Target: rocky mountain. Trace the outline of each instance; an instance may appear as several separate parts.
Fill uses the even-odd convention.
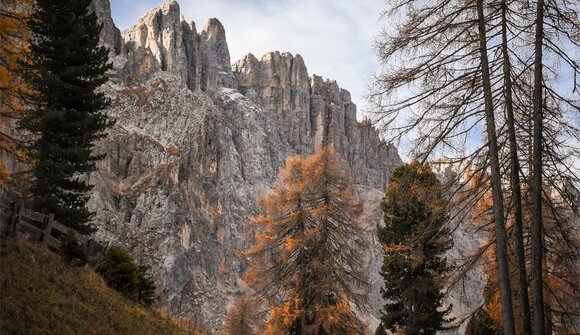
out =
[[[288,156],[300,154],[307,155],[327,144],[333,144],[352,170],[360,196],[365,200],[365,219],[371,245],[366,263],[372,285],[369,314],[360,314],[374,327],[381,303],[379,271],[382,253],[374,234],[381,217],[378,205],[392,171],[402,163],[395,147],[382,141],[377,131],[367,122],[357,120],[356,109],[347,90],[340,88],[336,82],[309,75],[302,56],[271,51],[259,59],[250,54],[231,65],[224,27],[217,19],[212,19],[198,32],[195,23],[182,19],[177,1],[167,2],[145,14],[136,25],[122,32],[112,22],[108,0],[94,0],[92,6],[104,27],[101,34],[102,43],[109,46],[114,67],[109,82],[102,88],[113,102],[107,113],[117,121],[106,139],[98,143],[97,151],[107,155],[89,180],[95,185],[90,204],[97,213],[97,239],[105,243],[126,245],[139,260],[151,266],[161,302],[174,315],[200,323],[212,333],[219,331],[229,306],[248,289],[242,278],[247,263],[242,251],[252,244],[254,226],[250,219],[256,212],[255,198],[270,191],[280,169]]]

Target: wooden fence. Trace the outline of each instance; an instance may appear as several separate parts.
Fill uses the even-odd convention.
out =
[[[61,249],[61,240],[69,234],[75,234],[77,241],[83,245],[88,252],[89,259],[94,259],[98,254],[102,254],[105,248],[93,240],[88,238],[72,229],[65,226],[56,220],[53,214],[42,214],[28,209],[21,203],[12,202],[1,196],[0,197],[0,236],[4,237],[9,236],[14,236],[23,239],[42,244],[55,253],[59,253]]]

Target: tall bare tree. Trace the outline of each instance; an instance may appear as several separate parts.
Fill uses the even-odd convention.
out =
[[[578,166],[580,143],[580,133],[574,113],[580,112],[579,85],[577,78],[580,74],[580,55],[577,51],[580,47],[580,5],[579,1],[561,0],[537,0],[532,8],[533,19],[531,36],[533,56],[528,63],[531,73],[530,80],[522,85],[525,90],[532,92],[529,116],[531,126],[529,130],[531,143],[530,162],[529,166],[531,198],[531,284],[533,300],[532,305],[533,325],[532,334],[538,335],[552,332],[559,322],[554,317],[554,310],[567,309],[551,288],[550,282],[562,274],[556,274],[552,268],[561,262],[562,258],[554,254],[575,256],[576,263],[579,255],[574,233],[569,231],[569,218],[562,213],[578,210],[577,190],[580,185]],[[566,253],[561,248],[563,240],[566,246]]]
[[[376,116],[375,121],[398,138],[408,135],[414,136],[412,155],[421,159],[428,159],[435,151],[451,153],[455,160],[467,166],[480,160],[483,170],[489,170],[493,200],[496,251],[503,308],[503,326],[505,334],[514,334],[515,330],[511,299],[511,287],[506,248],[505,217],[501,178],[502,166],[499,155],[502,144],[498,143],[498,135],[503,129],[496,129],[496,114],[494,103],[502,93],[502,88],[495,83],[501,78],[500,62],[489,63],[487,55],[494,50],[487,43],[496,35],[486,36],[494,17],[486,16],[484,2],[446,0],[433,2],[394,1],[392,7],[386,14],[396,18],[404,15],[406,20],[392,32],[385,32],[384,39],[379,42],[379,56],[387,66],[374,83],[371,94],[371,101],[375,103]],[[486,143],[474,144],[473,136],[480,138],[484,128]],[[404,113],[410,116],[402,120],[399,116]],[[465,148],[464,142],[474,146]]]
[[[502,309],[503,330],[506,335],[515,335],[515,325],[512,305],[510,275],[507,253],[507,248],[505,226],[504,206],[499,157],[499,152],[495,122],[495,113],[493,104],[492,89],[489,66],[486,27],[486,20],[484,14],[483,0],[477,0],[478,26],[481,66],[482,64],[482,81],[485,105],[485,114],[490,160],[490,172],[492,189],[493,209],[495,228],[495,236],[496,240],[495,253],[499,276],[499,281]]]
[[[543,291],[543,251],[542,230],[543,226],[542,213],[543,184],[542,167],[543,108],[542,85],[543,77],[542,46],[543,42],[544,4],[544,0],[537,0],[536,21],[534,72],[533,115],[533,149],[532,160],[533,164],[532,177],[532,214],[531,237],[532,259],[532,279],[533,301],[532,307],[533,311],[533,318],[532,335],[543,335],[545,331],[545,321]]]
[[[508,131],[511,195],[513,204],[514,224],[514,236],[516,251],[518,278],[518,292],[520,311],[522,322],[522,330],[524,334],[531,334],[531,319],[529,303],[525,250],[524,244],[523,221],[522,196],[520,177],[520,166],[517,147],[516,128],[513,103],[512,72],[508,43],[508,9],[509,3],[505,0],[501,0],[501,33],[502,37],[501,46],[501,50],[503,65],[503,71],[505,103],[506,120]]]
[[[224,335],[253,335],[262,334],[261,330],[263,316],[262,316],[260,303],[246,296],[241,296],[229,310],[225,320],[224,331]]]
[[[540,174],[532,175],[538,160],[534,158],[534,100],[536,59],[537,5],[525,0],[517,1],[490,0],[477,2],[445,0],[433,1],[393,1],[385,16],[394,20],[403,20],[402,24],[384,32],[377,48],[385,68],[372,84],[370,98],[375,104],[375,121],[384,127],[386,137],[391,140],[410,139],[411,156],[427,160],[435,154],[447,156],[446,161],[461,167],[458,175],[467,176],[471,166],[482,176],[477,187],[456,187],[461,196],[455,196],[458,212],[475,204],[490,190],[504,187],[503,204],[495,200],[491,212],[498,206],[504,206],[504,222],[513,223],[504,237],[506,243],[513,244],[517,270],[518,303],[524,333],[531,329],[527,292],[527,279],[525,239],[528,235],[527,224],[535,219],[525,212],[533,207],[531,194],[525,192],[532,190],[535,176],[542,178],[536,199],[545,211],[536,221],[549,217],[553,224],[544,246],[549,255],[540,257],[551,276],[543,279],[544,285],[563,274],[552,271],[557,249],[571,261],[578,254],[574,238],[569,233],[569,221],[563,213],[578,207],[571,190],[577,189],[580,180],[574,167],[579,159],[580,139],[577,123],[570,114],[578,111],[579,71],[578,47],[580,2],[573,0],[544,0],[542,47],[545,54],[541,79],[543,116],[540,146],[542,162]],[[544,304],[558,308],[561,315],[573,315],[555,297],[569,290],[563,288],[561,292],[544,292],[552,297]],[[465,273],[486,250],[481,250],[459,267],[458,274]],[[570,96],[558,78],[566,73],[573,78]],[[489,122],[489,112],[491,106],[494,122]],[[475,180],[469,175],[463,186]],[[509,175],[509,185],[500,180]],[[483,49],[479,37],[486,36]],[[563,254],[560,239],[568,251]],[[488,70],[484,69],[484,58],[487,58]],[[486,128],[495,124],[494,133]],[[498,243],[497,230],[492,240]],[[498,276],[509,278],[509,272]],[[547,58],[550,62],[549,67],[544,64]]]

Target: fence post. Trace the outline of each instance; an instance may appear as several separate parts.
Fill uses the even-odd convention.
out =
[[[12,217],[9,223],[9,229],[7,235],[10,236],[18,236],[19,229],[21,220],[21,217],[22,211],[24,207],[22,203],[12,202]]]
[[[45,219],[46,224],[42,235],[41,244],[45,246],[47,246],[48,238],[50,236],[53,224],[54,218],[54,214],[50,212]]]

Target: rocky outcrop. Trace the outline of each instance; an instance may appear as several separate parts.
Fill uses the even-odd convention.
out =
[[[237,78],[240,92],[262,105],[266,111],[276,116],[280,124],[283,136],[295,149],[312,148],[313,132],[310,116],[310,87],[308,73],[301,55],[293,56],[289,53],[270,52],[264,55],[260,62],[250,53],[234,65],[234,71]]]
[[[370,247],[364,265],[368,267],[372,286],[369,303],[370,314],[360,314],[374,326],[381,305],[379,268],[382,260],[382,251],[375,237],[376,226],[381,222],[379,203],[391,172],[402,163],[394,146],[384,142],[369,122],[359,122],[349,92],[340,88],[336,82],[309,75],[302,56],[276,52],[268,53],[259,60],[250,54],[231,66],[224,28],[217,19],[210,19],[199,34],[194,23],[182,19],[177,2],[170,1],[146,13],[135,26],[119,34],[111,19],[108,0],[94,0],[93,7],[104,27],[101,38],[104,44],[114,46],[112,79],[102,88],[113,102],[106,113],[117,121],[107,138],[98,143],[97,151],[106,155],[90,179],[94,186],[90,206],[96,211],[97,239],[104,243],[125,245],[141,261],[150,266],[157,285],[160,301],[172,314],[197,321],[213,334],[221,329],[226,312],[233,301],[248,289],[242,275],[247,264],[243,251],[251,245],[255,228],[250,218],[257,213],[255,198],[272,190],[278,172],[288,156],[311,153],[330,143],[343,155],[355,178],[357,190],[365,205],[364,216]]]
[[[135,26],[124,31],[123,36],[126,46],[128,63],[125,69],[128,83],[130,85],[149,78],[155,73],[163,71],[175,74],[187,83],[188,78],[188,61],[189,51],[195,47],[196,38],[191,36],[189,25],[183,24],[180,16],[179,5],[175,2],[166,2],[159,7],[146,13]],[[190,65],[195,69],[195,63]]]
[[[118,121],[106,140],[99,143],[98,150],[108,156],[98,165],[98,171],[92,179],[96,187],[91,201],[98,214],[99,229],[95,237],[104,242],[125,245],[142,261],[151,266],[158,286],[161,302],[171,313],[184,318],[193,318],[213,332],[219,330],[230,302],[242,293],[244,285],[240,278],[245,266],[245,258],[241,253],[249,243],[252,229],[247,219],[255,213],[255,198],[269,190],[277,172],[274,166],[282,166],[285,156],[293,154],[288,145],[271,135],[276,129],[275,119],[262,114],[261,108],[233,90],[226,90],[213,99],[202,92],[185,89],[179,77],[166,72],[160,72],[136,86],[128,87],[111,83],[105,88],[115,105],[107,112]]]
[[[229,52],[225,37],[225,30],[219,20],[212,18],[207,22],[199,36],[200,42],[200,50],[202,62],[202,68],[200,82],[200,87],[203,92],[211,92],[212,88],[220,87],[233,88],[238,88],[232,71]]]
[[[108,0],[93,0],[90,5],[90,9],[97,15],[99,23],[103,25],[101,32],[101,43],[109,48],[112,56],[117,55],[124,52],[123,48],[124,44],[119,29],[115,25],[112,19],[110,4]]]
[[[352,101],[348,91],[339,87],[336,81],[324,80],[316,75],[309,77],[307,69],[301,56],[288,53],[271,52],[264,55],[259,61],[250,53],[234,64],[234,72],[237,78],[239,91],[260,105],[267,111],[277,116],[283,138],[298,152],[308,154],[330,144],[350,162],[355,173],[355,177],[358,183],[384,189],[392,168],[401,162],[395,147],[380,140],[377,131],[367,122],[357,122],[356,107]]]
[[[177,76],[192,90],[199,90],[209,93],[220,87],[236,87],[235,79],[231,69],[228,47],[225,37],[225,31],[218,19],[210,19],[199,34],[197,33],[195,24],[191,22],[186,22],[181,16],[178,2],[170,1],[146,13],[135,26],[126,30],[122,33],[126,62],[116,69],[125,84],[132,85],[149,78],[154,74],[160,71],[168,72]]]

